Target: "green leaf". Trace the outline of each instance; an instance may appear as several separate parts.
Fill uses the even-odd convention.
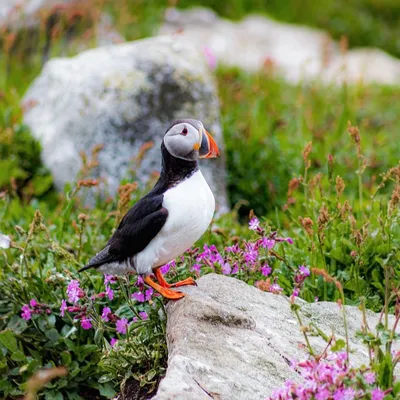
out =
[[[64,400],[64,398],[62,394],[61,393],[54,390],[53,390],[45,393],[45,399],[48,400]]]
[[[53,343],[58,341],[60,338],[60,336],[58,332],[55,328],[53,328],[45,332],[45,336]]]
[[[0,332],[0,343],[11,352],[16,352],[18,349],[17,341],[16,340],[13,332],[9,330],[5,330],[5,331]]]
[[[344,340],[342,339],[337,339],[335,343],[331,348],[331,349],[333,352],[337,352],[341,350],[345,347],[346,344]]]
[[[28,325],[26,321],[22,318],[21,319],[18,315],[14,315],[10,320],[7,326],[7,328],[13,331],[14,333],[19,334],[20,334],[27,329]]]
[[[98,381],[100,383],[105,383],[113,380],[114,379],[113,375],[109,374],[107,374],[102,376],[101,376]]]
[[[116,395],[116,391],[113,388],[111,384],[107,383],[103,385],[99,385],[98,390],[99,388],[100,395],[104,396],[109,399],[115,396]]]
[[[26,359],[26,357],[22,351],[18,350],[14,352],[13,352],[11,356],[11,359],[14,361],[25,361]]]
[[[71,354],[67,351],[63,351],[61,355],[62,364],[65,366],[69,366],[71,363],[72,359]]]

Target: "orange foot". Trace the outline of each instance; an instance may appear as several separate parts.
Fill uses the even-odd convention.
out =
[[[182,299],[185,295],[185,294],[181,292],[174,291],[168,288],[162,286],[153,281],[149,276],[148,276],[144,278],[144,281],[150,286],[158,292],[164,297],[168,299],[175,300]]]
[[[197,284],[194,279],[190,277],[182,281],[181,281],[171,284],[166,281],[160,270],[160,268],[159,268],[155,270],[155,274],[157,279],[161,286],[166,287],[164,288],[178,287],[190,285],[194,285],[197,286]]]

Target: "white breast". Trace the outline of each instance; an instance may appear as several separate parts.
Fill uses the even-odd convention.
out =
[[[215,208],[215,199],[200,170],[194,173],[191,177],[180,183],[176,186],[166,191],[164,195],[163,205],[168,211],[168,217],[166,223],[158,234],[143,251],[137,254],[134,259],[135,270],[140,274],[151,273],[153,268],[167,263],[183,253],[195,243],[203,234],[207,229],[212,219]]]

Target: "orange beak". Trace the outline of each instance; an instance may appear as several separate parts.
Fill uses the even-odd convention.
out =
[[[219,156],[219,150],[216,142],[212,136],[205,130],[203,131],[201,145],[199,149],[199,154],[200,158],[215,158]]]

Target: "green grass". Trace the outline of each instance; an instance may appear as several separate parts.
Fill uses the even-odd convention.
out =
[[[253,269],[243,268],[235,277],[264,288],[276,281],[288,296],[296,286],[295,279],[299,264],[325,271],[340,282],[346,304],[364,304],[377,312],[384,306],[393,312],[396,298],[386,298],[385,281],[395,290],[399,288],[400,254],[399,207],[400,191],[400,146],[400,88],[380,86],[326,86],[319,82],[291,85],[266,70],[255,75],[221,66],[216,71],[227,160],[229,196],[233,212],[218,219],[197,245],[214,245],[230,265],[245,263],[239,256],[232,256],[224,247],[237,243],[244,247],[257,241],[257,235],[247,229],[248,214],[252,209],[262,221],[268,236],[273,230],[293,239],[294,245],[277,245],[274,253],[262,250]],[[49,398],[79,399],[96,394],[109,398],[128,379],[134,377],[149,391],[155,387],[165,368],[166,355],[162,301],[138,303],[129,296],[138,290],[133,279],[124,278],[114,285],[115,297],[111,302],[101,297],[92,302],[91,296],[104,290],[102,277],[95,272],[77,275],[77,269],[104,245],[119,217],[142,193],[134,190],[129,201],[98,199],[96,207],[88,210],[74,194],[75,183],[60,195],[53,190],[51,177],[40,161],[40,147],[22,124],[21,100],[24,92],[41,68],[42,34],[30,57],[22,52],[4,53],[0,59],[0,173],[0,232],[13,238],[13,249],[0,250],[0,258],[4,266],[0,271],[0,393],[15,398],[25,391],[27,380],[41,367],[68,365],[69,374],[47,385],[40,395]],[[237,19],[251,11],[262,11],[282,20],[326,27],[336,37],[348,35],[351,45],[378,45],[382,37],[386,37],[384,48],[396,55],[399,37],[398,27],[394,22],[399,16],[397,2],[364,0],[354,1],[299,2],[257,1],[236,0],[229,3],[204,1],[222,15]],[[166,1],[121,1],[118,8],[110,1],[102,5],[115,16],[118,28],[131,40],[150,35],[160,22]],[[84,302],[95,328],[88,331],[73,321],[73,312],[62,318],[58,312],[70,279],[79,279],[86,295]],[[110,306],[118,318],[133,318],[141,310],[149,313],[150,321],[132,325],[132,334],[120,337],[120,352],[111,350],[109,340],[116,336],[115,324],[102,322],[99,317],[104,306]],[[310,302],[317,296],[322,300],[337,301],[340,297],[335,286],[318,274],[312,274],[301,288],[300,296]],[[27,322],[20,317],[22,306],[34,298],[50,310],[50,314],[40,313]],[[170,281],[186,277],[197,256],[187,254],[169,274]],[[348,122],[359,127],[361,141],[359,148],[349,133]],[[211,267],[203,266],[202,273],[223,272],[221,263]],[[260,269],[267,262],[273,270],[268,278],[263,276]],[[51,50],[53,56],[61,54],[59,37]],[[179,1],[182,7],[197,4],[192,1]],[[311,141],[313,150],[304,155],[304,150]],[[345,186],[342,193],[340,177]]]

